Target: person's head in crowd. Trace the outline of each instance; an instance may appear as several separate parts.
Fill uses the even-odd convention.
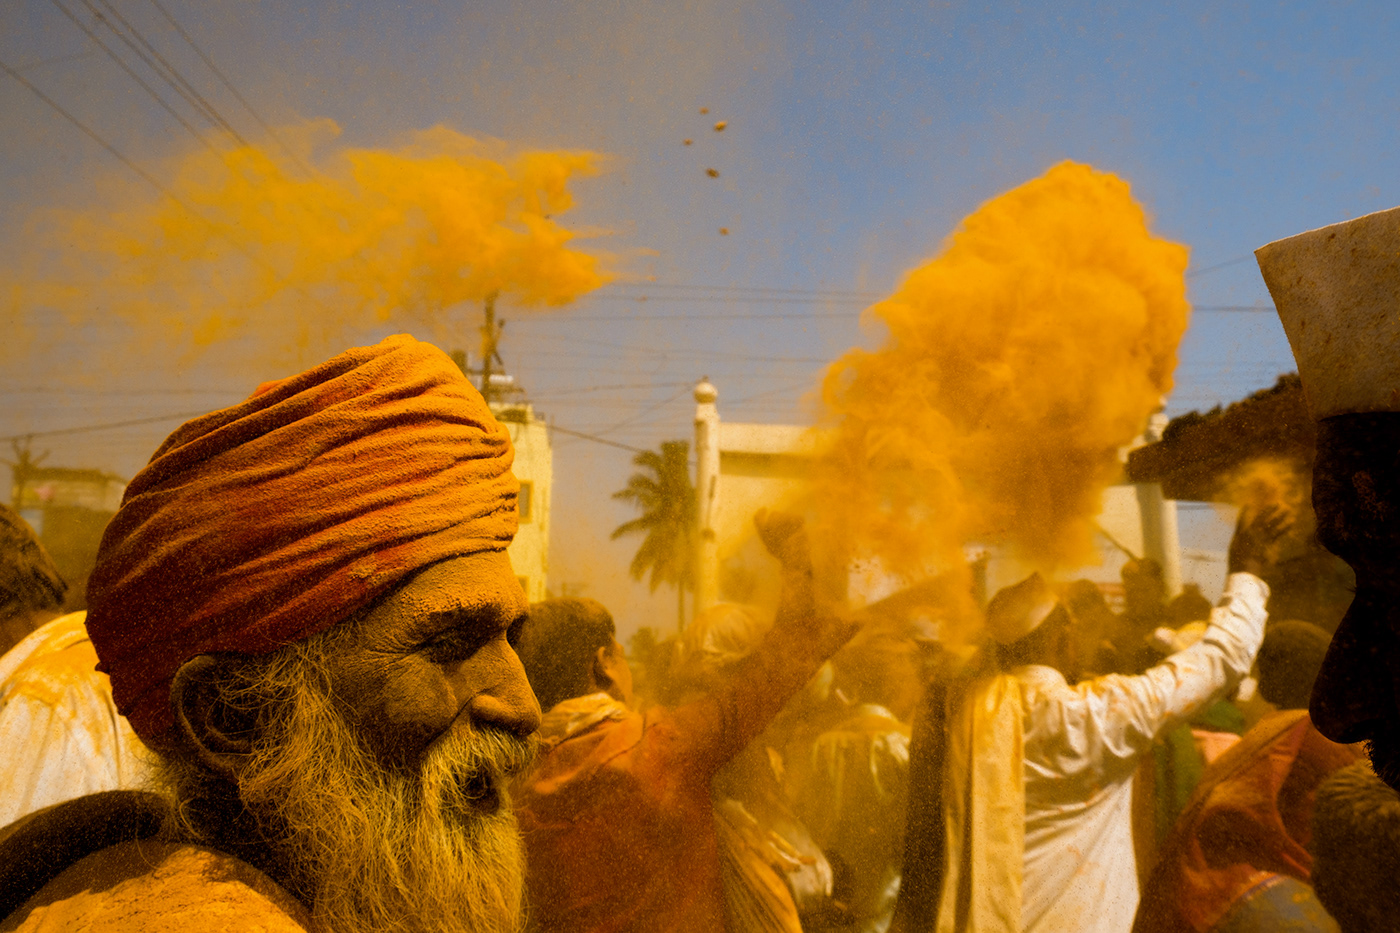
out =
[[[1120,649],[1112,640],[1116,628],[1114,615],[1099,585],[1088,579],[1071,581],[1064,589],[1063,602],[1072,617],[1078,645],[1078,655],[1089,673],[1102,674],[1119,672],[1122,663]]]
[[[68,587],[30,525],[10,508],[0,505],[0,656],[5,653],[35,629],[59,615]]]
[[[1146,617],[1160,615],[1166,602],[1167,591],[1163,569],[1159,562],[1150,558],[1138,558],[1127,561],[1121,569],[1120,574],[1124,589],[1125,613],[1132,617]]]
[[[683,697],[712,690],[741,662],[751,654],[772,625],[772,620],[762,618],[747,606],[737,603],[721,602],[702,610],[681,635],[678,657],[674,677],[678,694]]]
[[[1316,790],[1312,822],[1311,853],[1313,857],[1311,880],[1319,900],[1345,933],[1382,933],[1400,930],[1400,794],[1377,777],[1366,761],[1361,761],[1337,771],[1321,783]]]
[[[1308,707],[1314,683],[1323,662],[1331,636],[1318,626],[1300,620],[1283,620],[1269,624],[1256,660],[1258,675],[1258,691],[1264,700],[1283,710],[1304,709]]]
[[[1378,776],[1400,789],[1400,558],[1400,353],[1400,207],[1275,241],[1255,252],[1294,353],[1305,398],[1317,428],[1312,494],[1318,541],[1355,571],[1355,598],[1336,631],[1314,688],[1310,711],[1317,728],[1335,742],[1365,742]]]
[[[1187,583],[1182,586],[1182,592],[1172,599],[1167,608],[1169,619],[1168,624],[1175,629],[1192,622],[1210,619],[1213,606],[1201,592],[1198,584]]]
[[[104,537],[89,588],[88,628],[119,709],[155,753],[174,809],[168,830],[175,838],[228,852],[263,869],[306,903],[319,930],[441,929],[514,930],[520,925],[523,858],[506,785],[532,759],[540,712],[509,639],[528,608],[505,551],[517,522],[510,436],[445,353],[410,338],[394,336],[373,347],[353,349],[305,373],[260,387],[246,402],[193,420],[172,434],[132,482]]]
[[[1002,671],[1029,665],[1040,665],[1056,668],[1070,680],[1076,679],[1078,666],[1072,619],[1066,608],[1059,602],[1050,586],[1038,572],[997,592],[989,602],[986,611],[986,630],[996,647],[997,658]]]
[[[871,626],[859,634],[832,658],[833,686],[851,702],[882,706],[902,722],[910,721],[925,687],[923,652],[913,638],[889,626]]]
[[[606,608],[596,600],[584,598],[556,598],[533,603],[517,638],[517,649],[529,681],[543,709],[547,711],[563,701],[600,692],[606,693],[626,706],[633,702],[633,678],[624,650],[617,640],[614,620]]]

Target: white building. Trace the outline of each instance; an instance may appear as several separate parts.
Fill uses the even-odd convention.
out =
[[[491,407],[495,415],[508,428],[515,451],[513,472],[520,483],[519,508],[519,529],[507,552],[527,598],[532,602],[544,600],[548,567],[549,523],[552,476],[552,450],[546,422],[537,416],[529,403],[492,403]]]
[[[822,435],[818,430],[801,426],[727,423],[719,417],[717,388],[704,380],[696,386],[695,438],[698,541],[696,592],[696,613],[720,600],[766,602],[775,595],[776,579],[756,578],[750,568],[767,566],[757,555],[761,550],[752,533],[752,518],[758,507],[792,507],[800,502]],[[1119,572],[1129,553],[1156,559],[1163,567],[1169,597],[1181,591],[1182,572],[1175,501],[1163,499],[1159,484],[1125,484],[1110,486],[1104,494],[1096,539],[1101,558],[1100,563],[1066,572],[1063,579],[1089,578],[1112,596],[1120,584]],[[979,587],[986,595],[1023,578],[1030,570],[993,549],[972,549],[985,552],[986,560],[978,565]],[[866,575],[852,574],[852,584],[878,599],[883,587]]]

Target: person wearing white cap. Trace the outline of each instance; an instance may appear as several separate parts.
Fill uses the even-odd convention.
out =
[[[1398,207],[1270,243],[1255,253],[1292,348],[1310,413],[1317,422],[1317,451],[1313,475],[1313,499],[1319,543],[1351,565],[1356,574],[1355,599],[1335,633],[1313,691],[1310,712],[1316,727],[1330,739],[1344,744],[1365,740],[1376,773],[1392,787],[1400,790],[1400,339],[1400,211]]]
[[[1293,519],[1278,507],[1242,515],[1231,543],[1226,591],[1201,640],[1138,676],[1108,675],[1069,686],[1062,671],[1073,669],[1072,618],[1039,573],[997,593],[987,607],[986,630],[993,643],[972,675],[947,687],[916,725],[911,773],[909,824],[901,899],[891,933],[1129,933],[1140,898],[1131,823],[1132,781],[1139,759],[1162,731],[1190,717],[1239,683],[1249,673],[1263,636],[1269,590],[1260,577],[1277,558],[1279,542]]]

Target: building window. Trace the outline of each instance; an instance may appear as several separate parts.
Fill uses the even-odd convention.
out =
[[[520,522],[531,522],[532,516],[533,481],[521,481],[517,502],[518,506],[518,517]]]

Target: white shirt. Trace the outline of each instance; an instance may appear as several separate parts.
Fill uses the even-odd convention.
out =
[[[1070,687],[1058,670],[1030,665],[1013,671],[1024,687],[1023,739],[1026,810],[1022,913],[1023,933],[1129,933],[1140,898],[1131,823],[1132,781],[1140,755],[1148,751],[1159,732],[1187,719],[1236,685],[1249,672],[1263,638],[1269,587],[1250,573],[1229,576],[1225,593],[1200,641],[1139,676],[1105,676]]]
[[[3,751],[3,764],[0,768],[0,827],[46,806],[99,791],[141,788],[148,773],[148,752],[115,707],[107,676],[95,670],[97,658],[85,628],[85,613],[77,612],[54,619],[29,635],[0,658],[0,747]]]

